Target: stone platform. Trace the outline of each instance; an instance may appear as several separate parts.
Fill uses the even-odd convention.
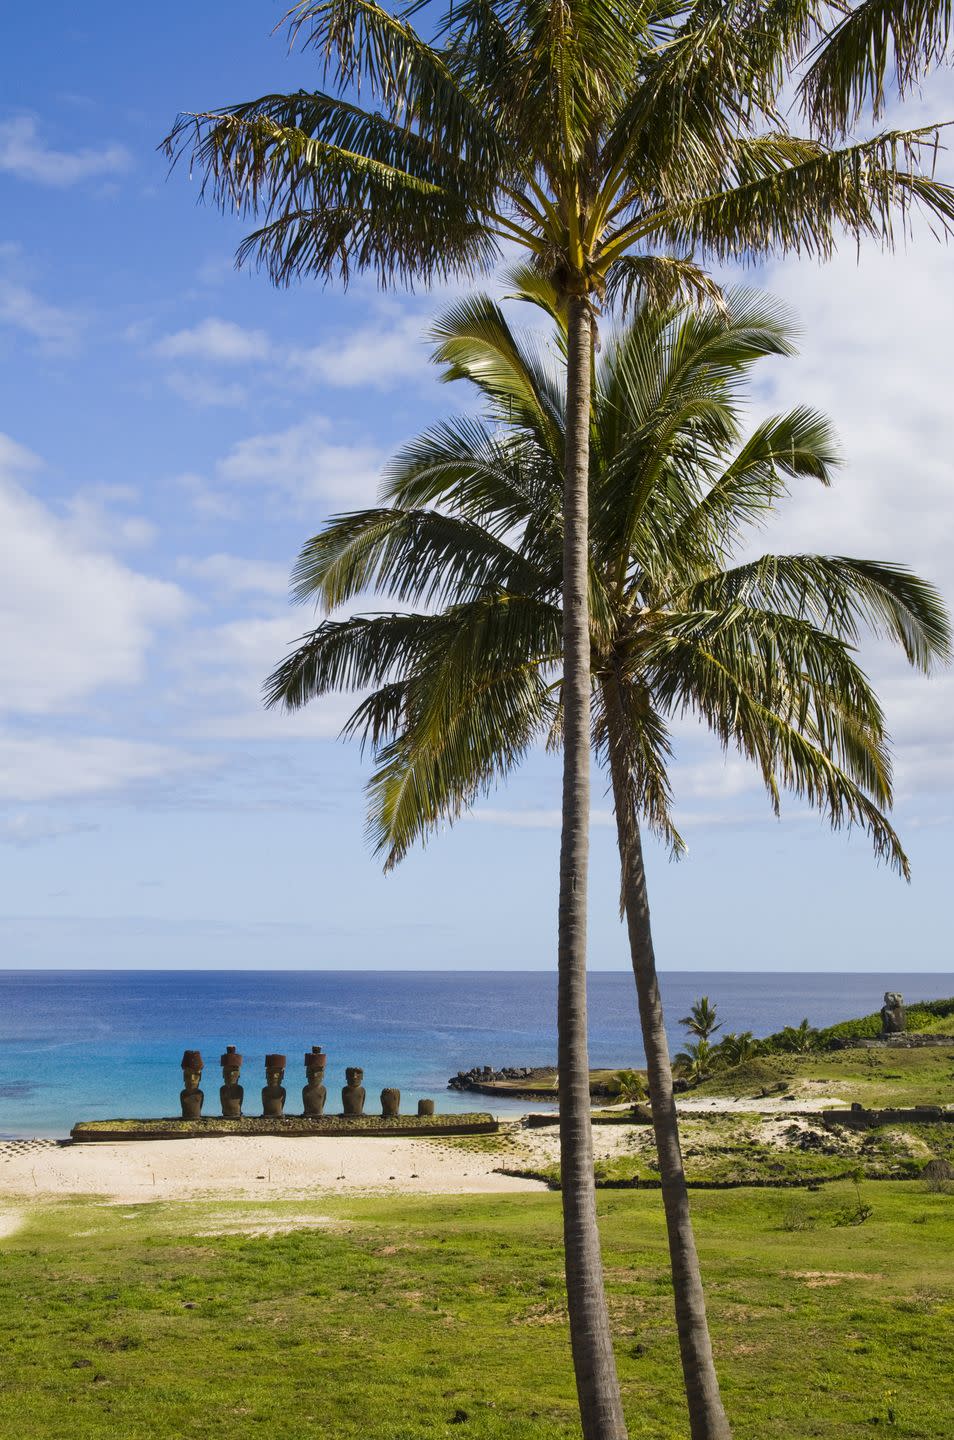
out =
[[[260,1136],[293,1138],[312,1137],[413,1137],[491,1134],[499,1130],[498,1120],[485,1111],[429,1116],[325,1116],[318,1118],[300,1116],[227,1118],[214,1116],[193,1120],[176,1118],[118,1119],[78,1122],[69,1133],[72,1143],[93,1143],[182,1139],[209,1139],[240,1136]]]

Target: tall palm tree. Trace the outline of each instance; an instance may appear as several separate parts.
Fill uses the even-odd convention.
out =
[[[239,259],[257,261],[279,285],[303,276],[327,278],[370,270],[384,285],[475,274],[496,262],[502,244],[515,245],[558,285],[568,316],[564,465],[562,599],[564,777],[558,936],[558,1009],[564,1226],[571,1337],[585,1440],[625,1437],[602,1279],[592,1169],[586,1020],[585,951],[588,850],[590,689],[587,575],[589,393],[596,310],[605,292],[712,293],[713,283],[689,256],[801,251],[829,254],[840,231],[891,238],[893,219],[912,205],[923,206],[945,227],[954,219],[954,194],[918,170],[920,152],[933,153],[934,131],[887,132],[839,146],[788,130],[778,103],[783,86],[814,42],[828,40],[815,0],[626,0],[452,0],[427,39],[410,22],[430,8],[416,0],[395,14],[373,0],[302,0],[289,12],[290,34],[321,57],[333,89],[271,95],[180,119],[166,141],[171,156],[189,150],[216,204],[263,221],[240,246]],[[939,27],[893,24],[912,75],[935,57]],[[879,98],[869,59],[842,43],[835,77],[866,71],[861,93]]]
[[[702,996],[698,1001],[694,1002],[690,1008],[690,1014],[680,1019],[679,1023],[685,1027],[699,1039],[708,1041],[715,1032],[719,1030],[721,1026],[716,1017],[716,1008],[709,1000],[708,996]]]
[[[853,652],[864,625],[896,639],[911,662],[924,668],[949,648],[944,610],[933,589],[895,565],[837,557],[773,555],[732,567],[729,554],[749,527],[763,519],[796,476],[828,482],[836,452],[826,420],[803,407],[767,420],[743,440],[737,419],[747,372],[758,357],[791,351],[786,327],[772,306],[743,293],[726,298],[726,316],[645,309],[603,352],[595,371],[589,485],[592,501],[589,577],[595,747],[613,782],[625,912],[636,979],[671,1256],[680,1345],[693,1437],[716,1435],[724,1422],[688,1205],[653,947],[640,832],[643,823],[680,850],[671,812],[669,718],[687,709],[758,765],[775,807],[785,786],[820,809],[834,825],[859,823],[882,855],[906,872],[904,852],[883,812],[892,794],[883,715]],[[561,369],[539,342],[516,336],[499,305],[479,297],[456,306],[437,326],[437,356],[447,378],[467,378],[483,394],[489,413],[441,422],[406,447],[388,467],[381,507],[338,517],[304,546],[293,579],[294,593],[331,611],[370,591],[424,611],[325,619],[275,672],[266,688],[267,703],[296,708],[332,690],[367,690],[343,732],[371,745],[378,763],[369,785],[369,833],[388,867],[515,767],[538,738],[558,742],[564,707],[560,644],[563,521],[561,479],[566,444]],[[540,280],[523,276],[536,298],[565,314]]]

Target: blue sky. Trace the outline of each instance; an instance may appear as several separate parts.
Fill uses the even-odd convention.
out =
[[[313,62],[268,34],[282,8],[260,0],[216,6],[45,5],[42,33],[26,6],[4,15],[0,93],[0,647],[5,681],[0,696],[0,966],[547,968],[554,963],[559,770],[541,754],[478,811],[384,879],[363,842],[365,764],[334,737],[347,708],[336,700],[292,720],[260,711],[258,686],[311,617],[287,606],[287,573],[301,543],[332,511],[373,501],[379,465],[393,447],[464,401],[431,375],[422,332],[447,296],[384,296],[360,282],[348,294],[309,285],[278,293],[259,275],[233,272],[239,225],[201,205],[184,168],[169,178],[156,147],[178,112],[317,83]],[[743,765],[682,725],[674,782],[691,854],[678,866],[654,851],[651,874],[660,963],[667,968],[950,970],[952,677],[910,677],[876,644],[864,656],[880,683],[896,745],[899,823],[915,868],[910,888],[873,863],[863,836],[834,836],[790,805],[778,823]],[[787,261],[751,278],[789,302],[805,327],[800,358],[766,366],[753,401],[753,416],[804,401],[826,409],[839,429],[847,462],[835,491],[799,494],[763,539],[764,549],[812,548],[907,561],[954,596],[949,335],[954,331],[954,252],[921,232],[894,258],[848,246],[830,267]],[[608,800],[595,777],[590,955],[597,968],[626,967]],[[905,112],[911,122],[954,116],[954,83],[944,73]]]

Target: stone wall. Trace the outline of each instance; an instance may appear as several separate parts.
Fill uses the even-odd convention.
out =
[[[826,1126],[840,1126],[854,1130],[865,1130],[882,1126],[921,1123],[954,1123],[954,1110],[947,1110],[939,1106],[925,1106],[906,1109],[867,1109],[859,1105],[854,1105],[849,1109],[828,1110],[822,1111],[822,1119]]]

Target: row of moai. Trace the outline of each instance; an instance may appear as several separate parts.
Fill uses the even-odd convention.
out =
[[[324,1082],[327,1056],[320,1046],[314,1046],[304,1057],[306,1083],[302,1091],[304,1117],[319,1118],[324,1114],[327,1092]],[[243,1113],[244,1089],[240,1082],[243,1056],[230,1044],[220,1059],[224,1079],[219,1091],[222,1117],[241,1118]],[[183,1088],[180,1094],[182,1117],[186,1119],[200,1119],[205,1098],[201,1085],[204,1063],[199,1050],[186,1050],[182,1057]],[[272,1053],[265,1056],[266,1083],[261,1092],[263,1117],[277,1118],[284,1114],[287,1093],[283,1083],[287,1060],[284,1054]],[[349,1066],[346,1070],[346,1084],[341,1091],[344,1116],[363,1116],[366,1097],[362,1069]],[[399,1116],[401,1091],[387,1086],[380,1095],[382,1117],[391,1118]],[[423,1099],[418,1102],[418,1116],[432,1116],[435,1108],[433,1099]]]

